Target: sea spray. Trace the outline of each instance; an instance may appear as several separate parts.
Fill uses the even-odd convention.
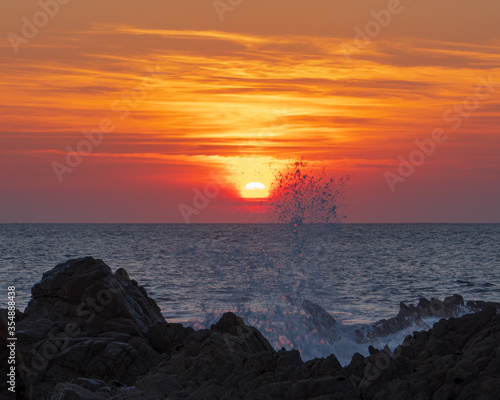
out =
[[[212,278],[219,276],[221,281],[230,282],[232,287],[238,287],[237,296],[224,303],[224,308],[214,309],[212,301],[201,306],[208,313],[203,321],[193,321],[192,325],[197,328],[209,328],[227,311],[232,311],[244,319],[246,323],[259,329],[275,348],[299,349],[304,360],[335,354],[343,365],[348,364],[356,351],[367,356],[370,343],[377,348],[384,348],[387,344],[392,350],[403,341],[404,337],[416,330],[428,329],[429,325],[419,322],[413,322],[396,332],[380,337],[364,338],[357,333],[371,328],[370,321],[352,324],[352,314],[350,325],[345,323],[343,317],[349,314],[343,307],[340,288],[345,278],[338,280],[338,284],[322,284],[311,271],[322,270],[331,275],[338,274],[343,267],[336,264],[332,257],[325,257],[322,266],[318,253],[325,252],[334,245],[338,237],[340,216],[339,211],[347,181],[344,177],[330,177],[324,168],[313,167],[301,160],[277,170],[275,182],[270,189],[270,199],[260,204],[265,218],[264,222],[274,223],[266,228],[266,233],[273,236],[272,240],[256,240],[253,232],[238,234],[219,247],[217,231],[211,232],[210,245],[196,256],[209,258],[213,263],[211,270]],[[327,300],[325,294],[338,300],[333,304]],[[232,292],[229,287],[227,293],[220,293],[221,298]],[[328,302],[330,308],[324,309]]]
[[[336,335],[334,325],[324,330],[319,326],[325,321],[318,319],[311,323],[311,315],[304,312],[303,304],[309,300],[303,298],[304,287],[314,277],[309,273],[308,264],[311,260],[308,254],[317,250],[317,243],[311,242],[308,232],[312,223],[319,234],[316,238],[315,242],[319,239],[323,242],[333,240],[339,219],[338,212],[348,178],[330,176],[324,167],[312,166],[302,159],[293,162],[276,172],[275,180],[271,186],[269,200],[263,204],[268,222],[283,224],[288,227],[286,248],[288,253],[282,255],[287,265],[279,271],[280,291],[276,306],[269,317],[276,326],[278,340],[274,339],[275,344],[288,344],[287,347],[299,349],[305,357],[314,357],[324,353],[324,349],[319,348],[333,343],[332,337]],[[313,300],[320,301],[319,295]]]
[[[340,218],[338,212],[348,178],[330,176],[324,167],[311,166],[302,159],[276,169],[268,200],[261,202],[260,206],[263,210],[264,222],[276,224],[276,233],[281,240],[280,248],[260,248],[256,253],[251,254],[255,249],[244,240],[240,241],[235,247],[234,259],[242,258],[246,261],[245,273],[250,278],[248,292],[257,294],[244,299],[234,299],[234,311],[248,322],[261,330],[275,348],[300,349],[303,357],[307,359],[331,353],[331,347],[334,342],[335,326],[322,327],[323,319],[304,310],[303,291],[310,281],[316,278],[309,273],[308,264],[312,258],[307,256],[318,250],[318,241],[321,246],[328,246],[335,236]],[[222,311],[210,313],[201,325],[208,327],[221,315]],[[322,295],[313,293],[314,300],[318,301]],[[265,309],[261,297],[267,297]],[[254,270],[266,272],[253,275]],[[310,235],[310,229],[314,229],[316,234]],[[322,290],[335,290],[335,288],[322,288]],[[220,261],[228,258],[227,253]],[[224,267],[228,268],[228,263],[224,262]]]

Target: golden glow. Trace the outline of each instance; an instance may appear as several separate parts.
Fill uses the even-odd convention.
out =
[[[266,189],[265,185],[259,182],[251,182],[251,183],[246,184],[244,189],[253,190],[262,190]]]
[[[263,184],[259,182],[251,182],[247,184],[246,184],[242,191],[241,192],[242,197],[246,199],[256,199],[267,198],[269,194],[269,191],[267,187]]]

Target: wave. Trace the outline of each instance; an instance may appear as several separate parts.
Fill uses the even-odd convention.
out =
[[[394,317],[366,324],[345,325],[338,321],[321,306],[309,300],[295,301],[288,298],[287,301],[295,307],[277,307],[267,311],[244,308],[233,311],[251,325],[260,330],[277,351],[282,348],[299,350],[304,360],[326,357],[334,353],[342,365],[348,365],[356,352],[368,357],[371,348],[386,348],[393,349],[402,343],[406,337],[416,331],[428,330],[441,319],[458,318],[466,314],[477,312],[490,305],[500,311],[500,303],[479,301],[465,301],[461,295],[456,294],[442,300],[421,298],[417,305],[407,305],[401,301],[399,313]],[[202,322],[190,321],[195,329],[208,328],[220,319],[225,311],[209,313]]]

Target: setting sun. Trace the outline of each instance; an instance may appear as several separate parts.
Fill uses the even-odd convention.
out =
[[[265,185],[259,182],[251,182],[247,184],[246,184],[241,193],[242,197],[247,199],[264,198],[268,197],[269,193],[269,192]]]

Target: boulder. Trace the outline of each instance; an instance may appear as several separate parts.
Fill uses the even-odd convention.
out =
[[[170,355],[178,346],[182,346],[188,336],[192,333],[194,333],[194,329],[190,327],[185,328],[182,324],[175,324],[163,322],[154,326],[149,329],[146,336],[153,347],[156,351]]]
[[[27,327],[30,332],[36,331],[34,325],[38,326],[40,322],[48,329],[52,326],[57,326],[63,331],[67,330],[69,324],[77,324],[79,329],[78,337],[88,334],[95,335],[102,332],[116,330],[122,332],[145,337],[148,329],[164,320],[160,309],[154,300],[148,297],[145,289],[132,283],[124,269],[119,269],[113,274],[110,268],[101,260],[96,260],[91,257],[77,259],[70,260],[57,266],[47,273],[43,274],[41,282],[36,284],[32,290],[32,298],[25,311],[24,323],[18,327],[18,331],[23,331],[23,327]]]

